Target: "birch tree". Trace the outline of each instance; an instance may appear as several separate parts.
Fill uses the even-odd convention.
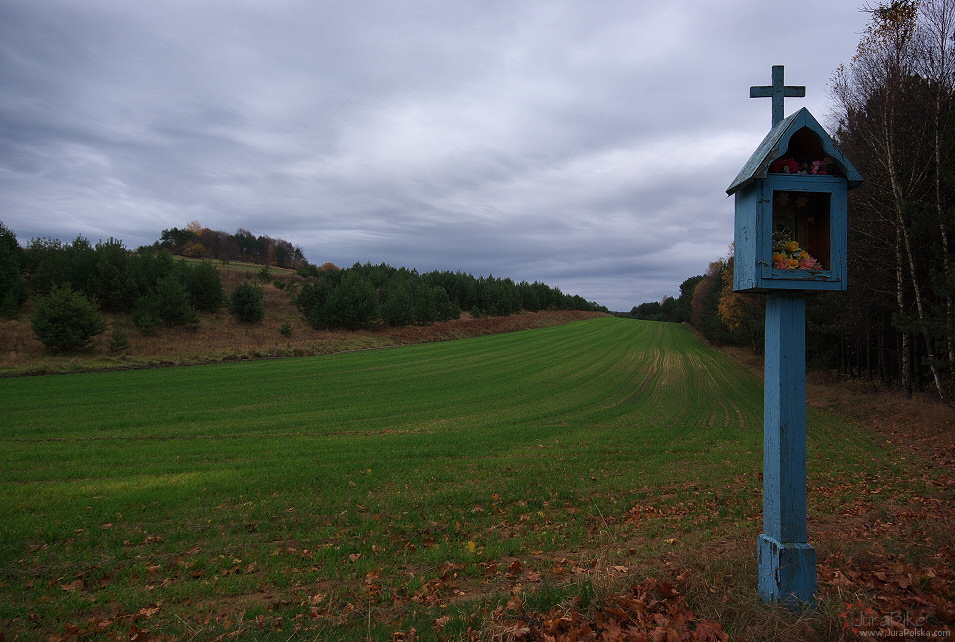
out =
[[[948,285],[951,280],[951,262],[949,238],[950,217],[943,188],[944,160],[952,155],[943,133],[946,128],[946,117],[950,112],[950,101],[955,89],[955,43],[952,38],[955,31],[955,3],[950,0],[921,0],[919,8],[919,17],[916,35],[916,63],[918,71],[930,84],[932,99],[932,129],[934,153],[933,174],[934,211],[937,222],[942,251],[941,255],[943,276],[942,283]],[[942,337],[945,343],[949,373],[955,369],[955,323],[952,290],[947,286],[943,293],[945,314]]]
[[[916,37],[918,22],[918,3],[914,0],[897,0],[868,10],[872,17],[851,64],[839,68],[834,76],[833,91],[840,117],[840,130],[853,139],[867,171],[863,171],[869,184],[865,193],[868,207],[891,222],[894,229],[895,289],[899,328],[902,336],[900,360],[902,389],[912,391],[912,345],[913,327],[905,321],[910,315],[910,299],[914,306],[917,323],[914,328],[922,334],[933,380],[939,394],[944,396],[944,389],[936,367],[933,343],[930,336],[924,332],[927,314],[917,257],[912,238],[912,204],[922,202],[931,187],[933,146],[933,138],[924,128],[924,98],[927,94],[924,79],[918,75]]]

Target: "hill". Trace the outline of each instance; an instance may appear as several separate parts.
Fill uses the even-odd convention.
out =
[[[227,265],[216,264],[226,292],[230,292],[240,283],[251,281],[261,286],[266,313],[262,323],[251,325],[236,321],[224,307],[213,313],[201,313],[197,330],[181,326],[163,327],[153,335],[137,330],[127,314],[106,313],[108,328],[106,333],[95,338],[91,352],[70,355],[52,355],[35,336],[30,324],[33,302],[28,300],[16,318],[0,320],[0,376],[150,367],[325,354],[353,350],[462,338],[552,325],[603,315],[598,312],[555,310],[476,318],[466,311],[457,319],[426,325],[414,325],[401,328],[383,327],[374,330],[356,331],[314,329],[303,317],[290,294],[304,280],[292,269],[269,268],[267,282],[262,279],[262,265],[234,262]],[[110,339],[113,329],[121,327],[129,338],[129,347],[120,351],[110,350]]]

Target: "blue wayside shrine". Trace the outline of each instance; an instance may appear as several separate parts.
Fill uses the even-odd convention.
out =
[[[806,108],[784,118],[783,98],[805,96],[805,87],[785,87],[782,66],[772,67],[772,87],[751,87],[750,97],[772,97],[773,127],[726,191],[735,197],[735,226],[734,291],[767,293],[765,339],[763,532],[758,541],[758,593],[765,602],[778,601],[793,609],[815,605],[817,588],[815,552],[807,536],[807,490],[805,352],[805,295],[818,291],[844,291],[847,286],[847,190],[862,183],[862,177]]]

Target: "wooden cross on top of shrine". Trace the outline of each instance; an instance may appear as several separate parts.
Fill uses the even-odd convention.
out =
[[[773,128],[784,119],[784,97],[806,97],[806,86],[784,86],[784,66],[775,64],[772,68],[772,86],[751,86],[750,91],[750,98],[767,97],[772,97],[772,122]]]

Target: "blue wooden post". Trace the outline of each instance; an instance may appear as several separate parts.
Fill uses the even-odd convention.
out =
[[[764,429],[764,532],[758,539],[758,593],[765,602],[779,601],[794,609],[816,604],[815,550],[807,542],[806,392],[805,387],[805,294],[818,291],[844,291],[847,287],[847,190],[862,184],[863,178],[806,108],[784,117],[784,98],[805,96],[804,86],[785,86],[783,66],[772,67],[772,86],[751,86],[750,97],[772,97],[773,127],[726,191],[735,197],[735,236],[734,291],[767,293],[765,355]],[[821,259],[803,263],[803,253]],[[816,159],[829,168],[817,173]],[[797,253],[801,260],[794,266],[792,261]],[[788,262],[775,258],[781,254]]]
[[[764,601],[780,601],[792,608],[814,606],[817,585],[814,548],[807,542],[807,491],[805,354],[805,297],[800,293],[775,293],[768,296],[766,310],[764,420],[764,532],[758,540],[758,593]]]

